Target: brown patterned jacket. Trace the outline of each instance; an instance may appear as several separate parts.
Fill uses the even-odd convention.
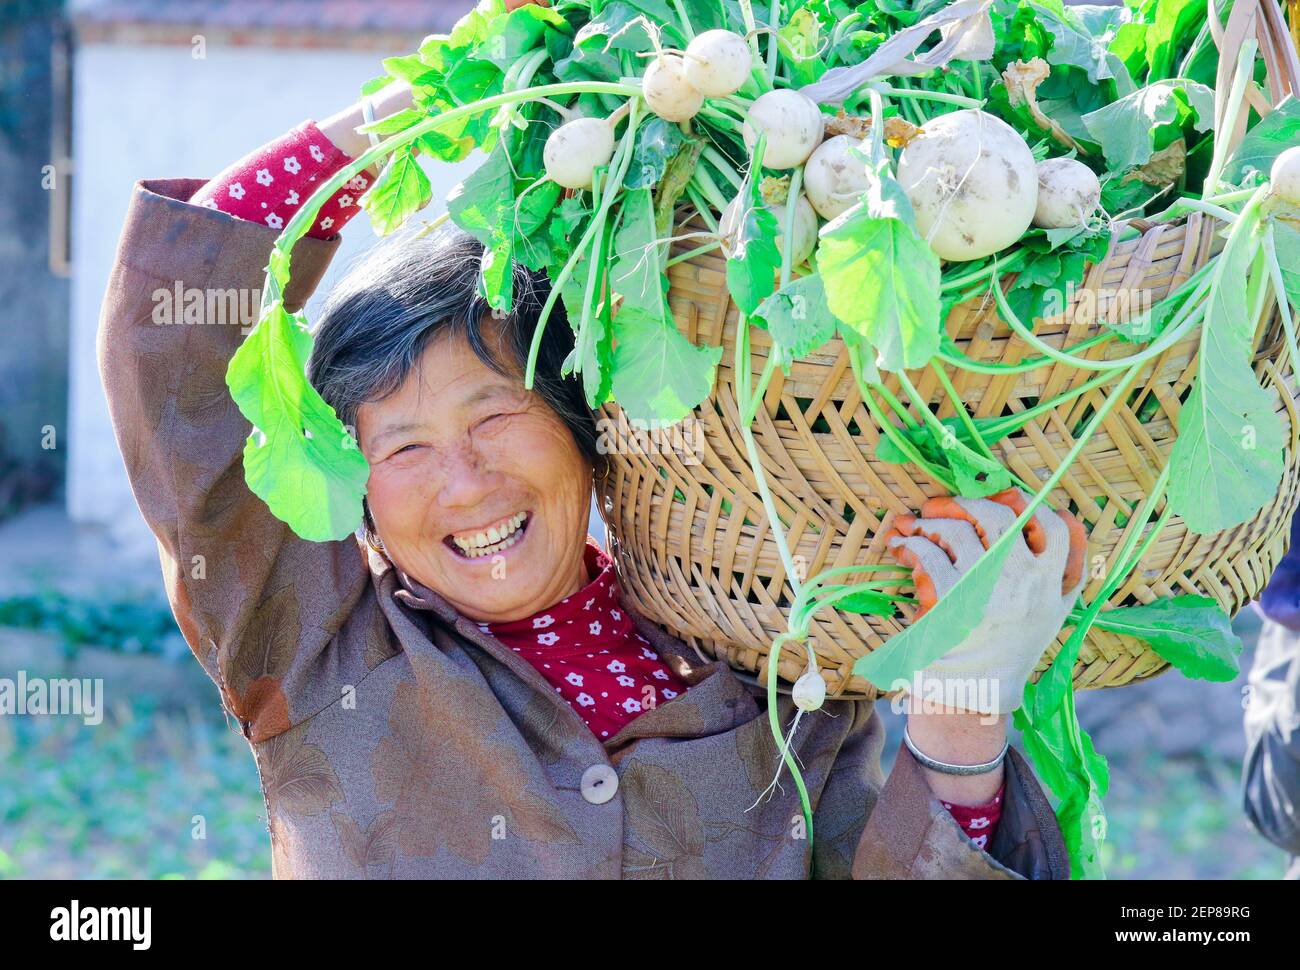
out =
[[[751,809],[777,769],[763,698],[720,663],[704,663],[644,618],[639,628],[689,684],[690,693],[644,714],[603,743],[529,665],[425,587],[405,583],[386,558],[356,539],[316,544],[298,539],[246,488],[240,455],[249,427],[228,398],[223,372],[242,335],[236,325],[163,325],[153,321],[157,290],[259,290],[275,231],[188,203],[201,180],[161,180],[137,184],[104,303],[98,355],[115,430],[141,512],[157,537],[168,596],[183,634],[250,742],[263,785],[276,877],[881,878],[1067,878],[1069,866],[1053,812],[1026,764],[1014,750],[1007,761],[1007,806],[989,851],[978,850],[929,791],[917,762],[902,748],[888,780],[882,774],[883,725],[872,704],[836,701],[804,720],[796,744],[815,811],[813,848],[809,851],[793,784]],[[299,306],[320,279],[337,243],[304,238],[295,253],[289,304]],[[781,700],[783,723],[792,715],[788,697]]]

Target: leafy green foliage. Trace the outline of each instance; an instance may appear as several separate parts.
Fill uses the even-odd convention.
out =
[[[432,195],[431,183],[413,154],[411,148],[407,147],[396,152],[368,193],[361,198],[361,206],[368,212],[372,225],[379,235],[388,235],[400,227],[410,215],[427,205]]]
[[[305,370],[311,342],[304,316],[288,313],[279,300],[272,304],[232,358],[227,371],[227,383],[240,410],[254,424],[243,453],[246,482],[278,518],[289,524],[300,537],[315,541],[338,540],[349,536],[361,523],[361,504],[370,470],[353,437],[307,379]]]
[[[1300,143],[1300,102],[1295,95],[1288,95],[1264,118],[1248,131],[1241,144],[1227,162],[1224,169],[1224,178],[1231,183],[1241,182],[1251,170],[1257,171],[1266,177],[1276,157],[1287,149]]]
[[[1240,671],[1238,659],[1243,647],[1240,638],[1233,632],[1230,620],[1214,600],[1204,596],[1183,595],[1155,600],[1147,604],[1104,611],[1098,614],[1094,625],[1113,632],[1138,638],[1148,643],[1154,651],[1188,677],[1223,682],[1234,680]]]
[[[1243,213],[1216,265],[1201,334],[1198,379],[1178,418],[1178,436],[1169,458],[1173,468],[1169,493],[1170,502],[1192,532],[1207,534],[1232,527],[1249,519],[1275,496],[1283,471],[1284,432],[1274,408],[1274,395],[1261,387],[1250,364],[1255,327],[1247,296],[1247,283],[1259,244],[1257,208],[1254,215]]]
[[[928,424],[913,428],[898,429],[932,467],[949,470],[961,496],[974,498],[991,496],[1012,486],[1011,475],[1003,465],[982,453],[982,448],[1009,434],[1012,429],[999,419],[972,419],[982,441],[974,442],[966,425],[956,416],[938,422],[945,428],[942,432]],[[898,464],[907,464],[912,460],[889,437],[882,437],[877,445],[876,456],[878,460]],[[998,430],[985,434],[984,429],[993,426],[996,420]]]
[[[738,211],[735,215],[735,228],[730,241],[731,251],[727,260],[727,283],[730,295],[742,312],[749,314],[754,313],[761,302],[774,292],[782,260],[776,241],[779,230],[778,218],[763,204],[758,181],[751,172],[737,198]]]
[[[656,241],[653,206],[650,189],[638,189],[629,193],[623,206],[623,223],[617,234],[610,284],[623,301],[613,319],[612,391],[615,398],[631,418],[671,423],[679,421],[707,397],[713,385],[714,371],[721,354],[721,347],[696,347],[680,333],[669,314],[666,299],[667,282],[660,265],[659,245]]]
[[[1213,122],[1213,92],[1203,85],[1188,81],[1177,82],[1161,81],[1132,92],[1121,99],[1083,116],[1082,121],[1092,137],[1102,148],[1108,168],[1114,172],[1124,172],[1148,163],[1157,149],[1165,147],[1189,127],[1202,133],[1211,129]]]
[[[912,207],[898,182],[882,171],[872,181],[862,201],[822,229],[818,264],[831,310],[841,322],[859,332],[879,352],[879,366],[891,370],[924,366],[938,349],[940,329],[939,259],[917,232]]]
[[[795,279],[764,300],[756,310],[753,323],[765,325],[773,341],[773,352],[787,375],[795,357],[803,357],[820,347],[835,335],[836,320],[829,310],[821,277],[815,274]]]

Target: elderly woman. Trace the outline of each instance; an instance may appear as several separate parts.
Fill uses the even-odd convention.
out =
[[[1023,759],[1006,745],[1006,721],[1036,660],[1060,626],[1060,593],[1078,587],[1077,556],[1059,519],[1039,517],[985,625],[929,673],[991,678],[1002,699],[985,710],[914,711],[888,779],[882,775],[883,723],[869,702],[832,701],[805,719],[795,742],[815,816],[811,849],[793,784],[762,797],[780,765],[762,694],[719,662],[705,662],[621,602],[616,572],[585,529],[599,462],[594,423],[577,384],[559,376],[573,336],[562,318],[548,327],[534,390],[522,388],[521,367],[547,281],[517,268],[515,312],[497,320],[475,292],[481,246],[452,226],[381,248],[335,289],[321,318],[309,370],[312,383],[354,431],[370,467],[364,537],[320,544],[299,539],[246,488],[241,453],[249,428],[227,396],[222,377],[242,330],[210,319],[159,320],[157,293],[258,291],[276,230],[317,183],[363,149],[358,105],[317,126],[309,122],[207,181],[176,179],[137,184],[103,309],[99,359],[117,436],[141,511],[157,537],[167,589],[180,628],[252,747],[265,796],[276,877],[775,878],[922,877],[1067,879],[1069,865],[1053,812]],[[927,596],[941,595],[986,541],[1012,521],[1006,502],[941,502],[902,523],[896,547]],[[300,306],[320,279],[368,177],[359,176],[329,204],[294,252],[290,309]],[[384,94],[380,115],[400,109],[403,92]],[[783,694],[778,717],[788,724],[794,707]],[[1039,602],[1013,593],[1048,589]]]

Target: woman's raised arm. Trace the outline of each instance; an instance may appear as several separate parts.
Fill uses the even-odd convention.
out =
[[[275,219],[237,218],[221,210],[214,187],[233,203],[270,187],[302,200],[311,189],[287,184],[312,163],[320,180],[347,162],[347,148],[312,138],[303,157],[274,171],[257,162],[284,138],[252,154],[214,180],[166,179],[136,183],[103,305],[98,340],[99,363],[114,430],[139,508],[158,541],[167,594],[182,632],[250,740],[266,740],[338,699],[336,685],[355,683],[366,671],[363,657],[334,657],[328,648],[342,622],[366,622],[358,607],[370,584],[365,550],[353,538],[324,544],[301,540],[246,487],[241,453],[251,428],[234,405],[225,386],[226,365],[257,316],[265,267],[279,228]],[[286,304],[292,311],[303,305],[334,255],[338,239],[305,237],[296,246]],[[359,106],[325,123],[338,135]]]

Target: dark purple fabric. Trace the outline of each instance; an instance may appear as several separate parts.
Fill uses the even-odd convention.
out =
[[[1256,606],[1264,616],[1295,630],[1300,630],[1300,513],[1292,518],[1289,548],[1270,579]]]

